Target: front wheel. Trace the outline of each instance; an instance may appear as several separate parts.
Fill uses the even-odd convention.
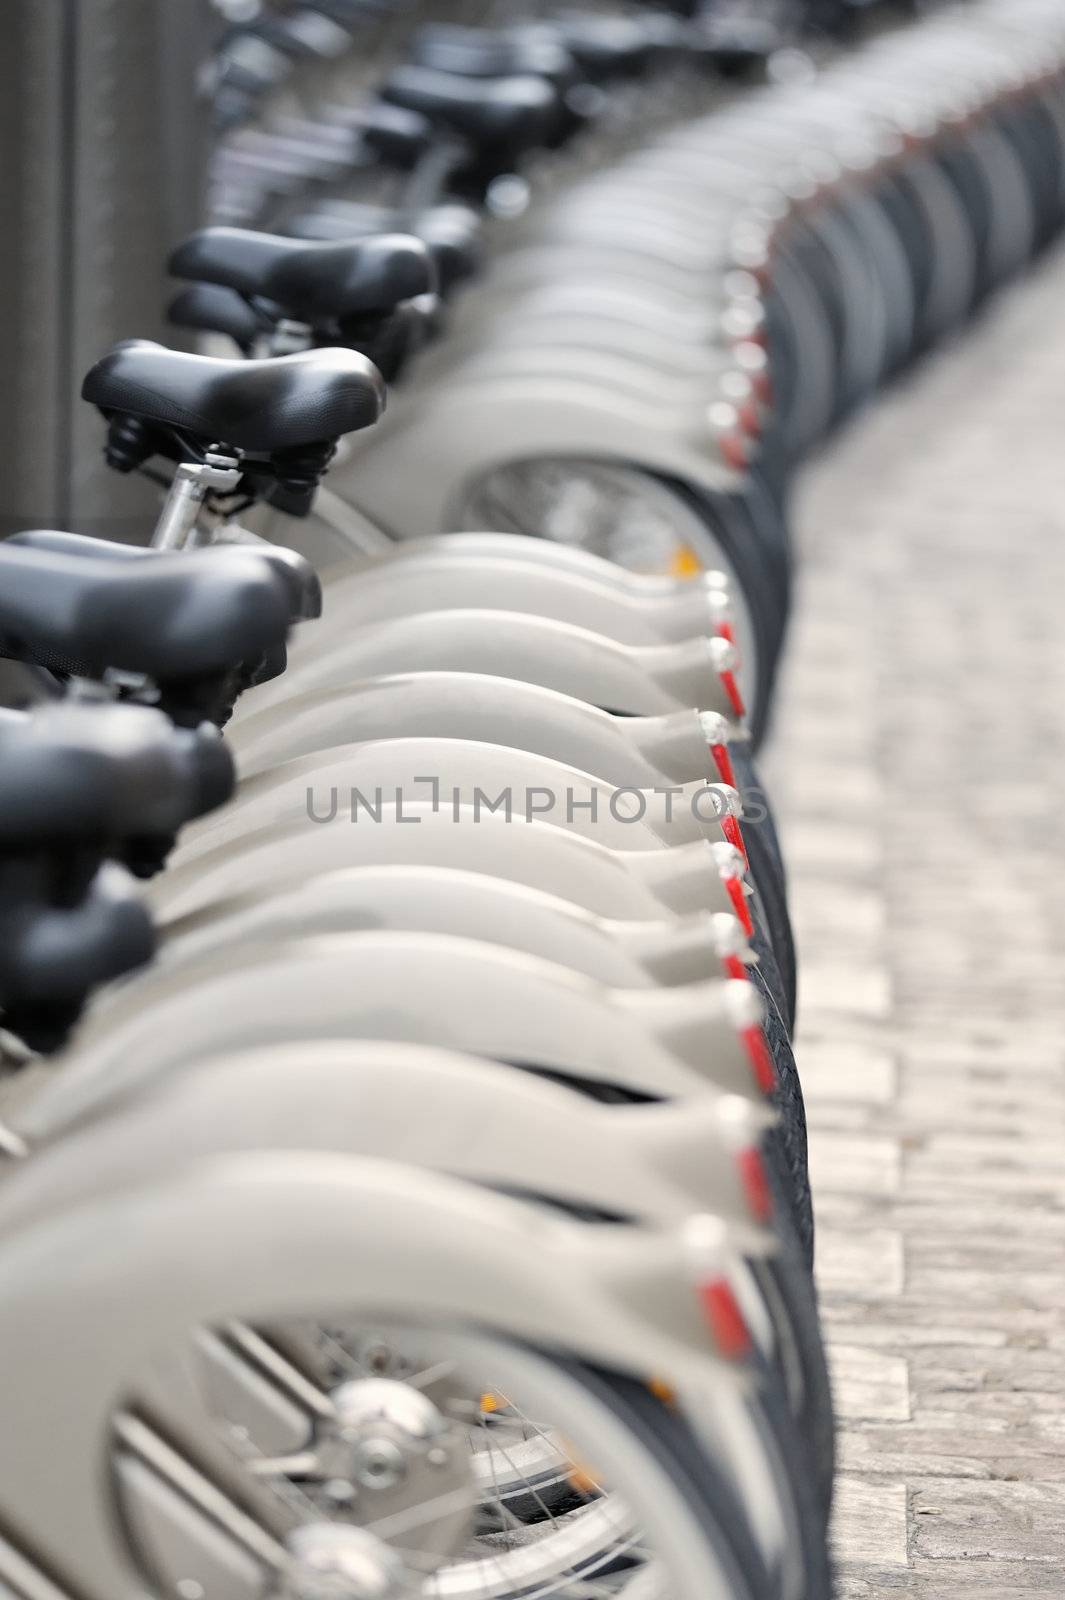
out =
[[[668,1394],[652,1392],[653,1375],[630,1377],[489,1335],[425,1327],[351,1326],[332,1320],[256,1331],[236,1324],[197,1339],[199,1403],[179,1414],[147,1406],[117,1419],[115,1475],[123,1518],[138,1564],[157,1596],[218,1595],[222,1568],[226,1600],[300,1600],[317,1592],[315,1566],[371,1573],[375,1600],[407,1600],[415,1591],[434,1600],[623,1600],[779,1600],[779,1589],[755,1543],[737,1481],[728,1468],[729,1442],[703,1439]],[[213,1462],[215,1487],[189,1496],[189,1483],[203,1484]],[[269,1565],[257,1581],[253,1566],[262,1554]],[[348,1589],[323,1586],[320,1592],[347,1596]]]

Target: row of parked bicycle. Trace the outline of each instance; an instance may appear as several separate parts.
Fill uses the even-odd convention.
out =
[[[1065,210],[1065,18],[1050,0],[985,0],[890,32],[819,64],[790,45],[768,56],[768,84],[706,78],[706,27],[631,11],[481,29],[371,18],[410,58],[374,57],[349,7],[350,60],[331,61],[329,112],[293,131],[291,93],[245,96],[240,151],[219,156],[215,191],[286,234],[210,226],[175,248],[176,322],[238,343],[237,356],[189,354],[135,338],[102,356],[82,388],[104,419],[108,462],[166,485],[161,517],[145,549],[50,529],[21,532],[0,548],[0,644],[38,686],[34,705],[0,713],[0,1282],[0,1585],[23,1597],[370,1600],[406,1594],[828,1600],[834,1423],[816,1302],[804,1108],[792,1047],[796,974],[780,845],[752,758],[768,716],[791,594],[786,495],[795,463],[839,419],[966,315],[1058,229]]]

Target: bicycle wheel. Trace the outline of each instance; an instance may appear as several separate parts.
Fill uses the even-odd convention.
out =
[[[669,1596],[671,1600],[760,1600],[771,1592],[733,1486],[672,1399],[658,1397],[636,1379],[493,1337],[414,1327],[351,1327],[334,1318],[329,1325],[287,1325],[264,1335],[237,1326],[199,1337],[199,1349],[214,1364],[202,1389],[215,1434],[192,1469],[231,1460],[221,1475],[242,1512],[215,1510],[222,1530],[248,1548],[256,1537],[242,1521],[250,1514],[275,1571],[254,1593],[283,1597],[423,1594],[443,1600],[501,1600],[553,1596]],[[170,1425],[129,1410],[116,1418],[116,1472],[123,1519],[141,1569],[159,1595],[220,1594],[216,1548],[192,1519],[175,1515],[180,1470],[156,1441],[175,1438]],[[278,1453],[277,1440],[302,1426],[298,1449]],[[193,1432],[181,1444],[196,1456]]]

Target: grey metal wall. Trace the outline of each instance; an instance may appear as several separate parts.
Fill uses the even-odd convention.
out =
[[[0,52],[0,380],[0,535],[28,526],[60,526],[142,541],[155,498],[147,485],[122,482],[101,465],[101,422],[77,400],[81,375],[115,339],[132,336],[163,337],[164,258],[174,240],[199,221],[207,142],[204,108],[196,102],[196,70],[213,26],[207,0],[3,0],[3,48]]]

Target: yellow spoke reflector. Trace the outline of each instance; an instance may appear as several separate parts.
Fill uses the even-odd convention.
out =
[[[561,1445],[566,1457],[565,1474],[567,1481],[577,1492],[590,1497],[601,1494],[601,1475],[588,1464],[582,1461],[566,1440],[560,1440]]]
[[[680,578],[693,577],[703,571],[703,567],[692,547],[687,544],[680,544],[674,548],[669,561],[668,575]]]
[[[666,1405],[675,1405],[677,1396],[675,1388],[663,1378],[653,1377],[647,1382],[647,1387],[653,1396]]]

